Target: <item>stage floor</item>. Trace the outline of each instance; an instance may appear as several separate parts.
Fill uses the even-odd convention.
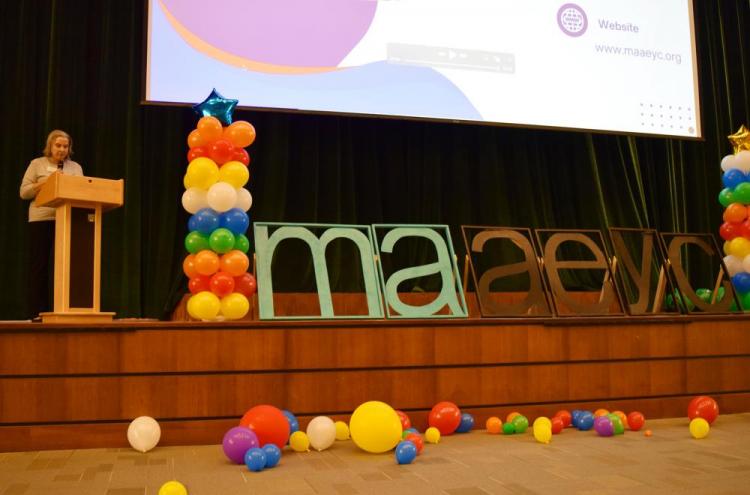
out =
[[[8,453],[0,455],[0,495],[48,494],[63,495],[157,495],[160,485],[174,478],[186,485],[189,495],[280,494],[430,494],[457,495],[571,493],[622,494],[676,493],[725,494],[746,493],[750,464],[750,414],[721,415],[706,439],[695,440],[689,435],[686,418],[647,421],[646,426],[654,432],[649,438],[641,432],[626,432],[623,436],[601,438],[591,431],[582,433],[568,428],[548,445],[537,444],[530,433],[510,436],[490,435],[483,431],[446,437],[437,445],[426,445],[422,454],[411,465],[397,466],[393,454],[372,455],[361,451],[350,441],[338,442],[324,452],[295,453],[286,449],[278,467],[253,474],[243,466],[228,464],[219,445],[175,447],[159,447],[143,455],[128,448]]]

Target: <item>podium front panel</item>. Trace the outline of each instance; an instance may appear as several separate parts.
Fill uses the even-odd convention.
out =
[[[94,296],[94,265],[93,261],[95,252],[95,209],[78,207],[71,207],[71,213],[72,219],[70,241],[70,293],[69,307],[74,308],[91,308],[95,307]]]

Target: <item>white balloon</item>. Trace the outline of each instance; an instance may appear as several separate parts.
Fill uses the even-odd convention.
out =
[[[728,275],[731,277],[740,272],[747,271],[743,269],[743,260],[737,257],[732,255],[728,255],[723,258],[724,263],[728,271]]]
[[[750,273],[750,255],[746,255],[742,261],[742,271]]]
[[[209,206],[216,211],[221,213],[227,211],[233,207],[237,201],[237,193],[234,187],[232,187],[228,182],[217,182],[210,187],[207,194],[207,201]]]
[[[207,197],[207,193],[205,190],[195,187],[191,187],[184,192],[182,196],[182,204],[185,210],[194,215],[199,210],[208,206]]]
[[[336,434],[335,424],[331,418],[324,416],[319,416],[311,420],[307,427],[306,433],[309,439],[311,447],[312,447],[319,451],[327,449],[335,442]]]
[[[247,211],[251,208],[252,204],[252,198],[251,194],[247,189],[243,188],[236,189],[237,195],[237,201],[234,206],[234,208],[238,208],[243,211]]]
[[[128,441],[133,449],[144,453],[154,448],[159,443],[161,432],[159,424],[154,418],[147,416],[141,416],[134,419],[130,424],[127,431],[127,435]]]
[[[750,172],[750,150],[742,150],[734,156],[733,164],[735,168],[739,169],[746,173]]]
[[[735,160],[735,156],[733,155],[727,155],[722,159],[721,164],[721,169],[725,172],[729,171],[731,169],[736,168],[736,166],[734,162]]]

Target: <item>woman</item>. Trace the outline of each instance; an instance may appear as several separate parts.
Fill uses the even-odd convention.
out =
[[[43,185],[52,174],[83,175],[81,165],[69,159],[73,152],[72,137],[62,130],[53,130],[48,136],[42,156],[31,161],[23,177],[20,188],[20,198],[27,200],[31,200],[28,217],[29,224],[30,262],[28,273],[28,298],[30,318],[34,321],[39,321],[39,313],[50,310],[50,261],[53,257],[55,229],[55,208],[37,206],[33,200]]]

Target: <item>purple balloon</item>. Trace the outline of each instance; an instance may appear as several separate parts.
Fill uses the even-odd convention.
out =
[[[227,431],[223,438],[222,444],[223,450],[228,459],[237,464],[244,464],[245,460],[245,453],[252,448],[259,448],[259,443],[257,435],[249,428],[241,426],[236,426]]]
[[[599,436],[608,437],[613,436],[614,432],[614,427],[612,421],[608,417],[604,416],[600,416],[595,419],[594,424],[594,428]]]

